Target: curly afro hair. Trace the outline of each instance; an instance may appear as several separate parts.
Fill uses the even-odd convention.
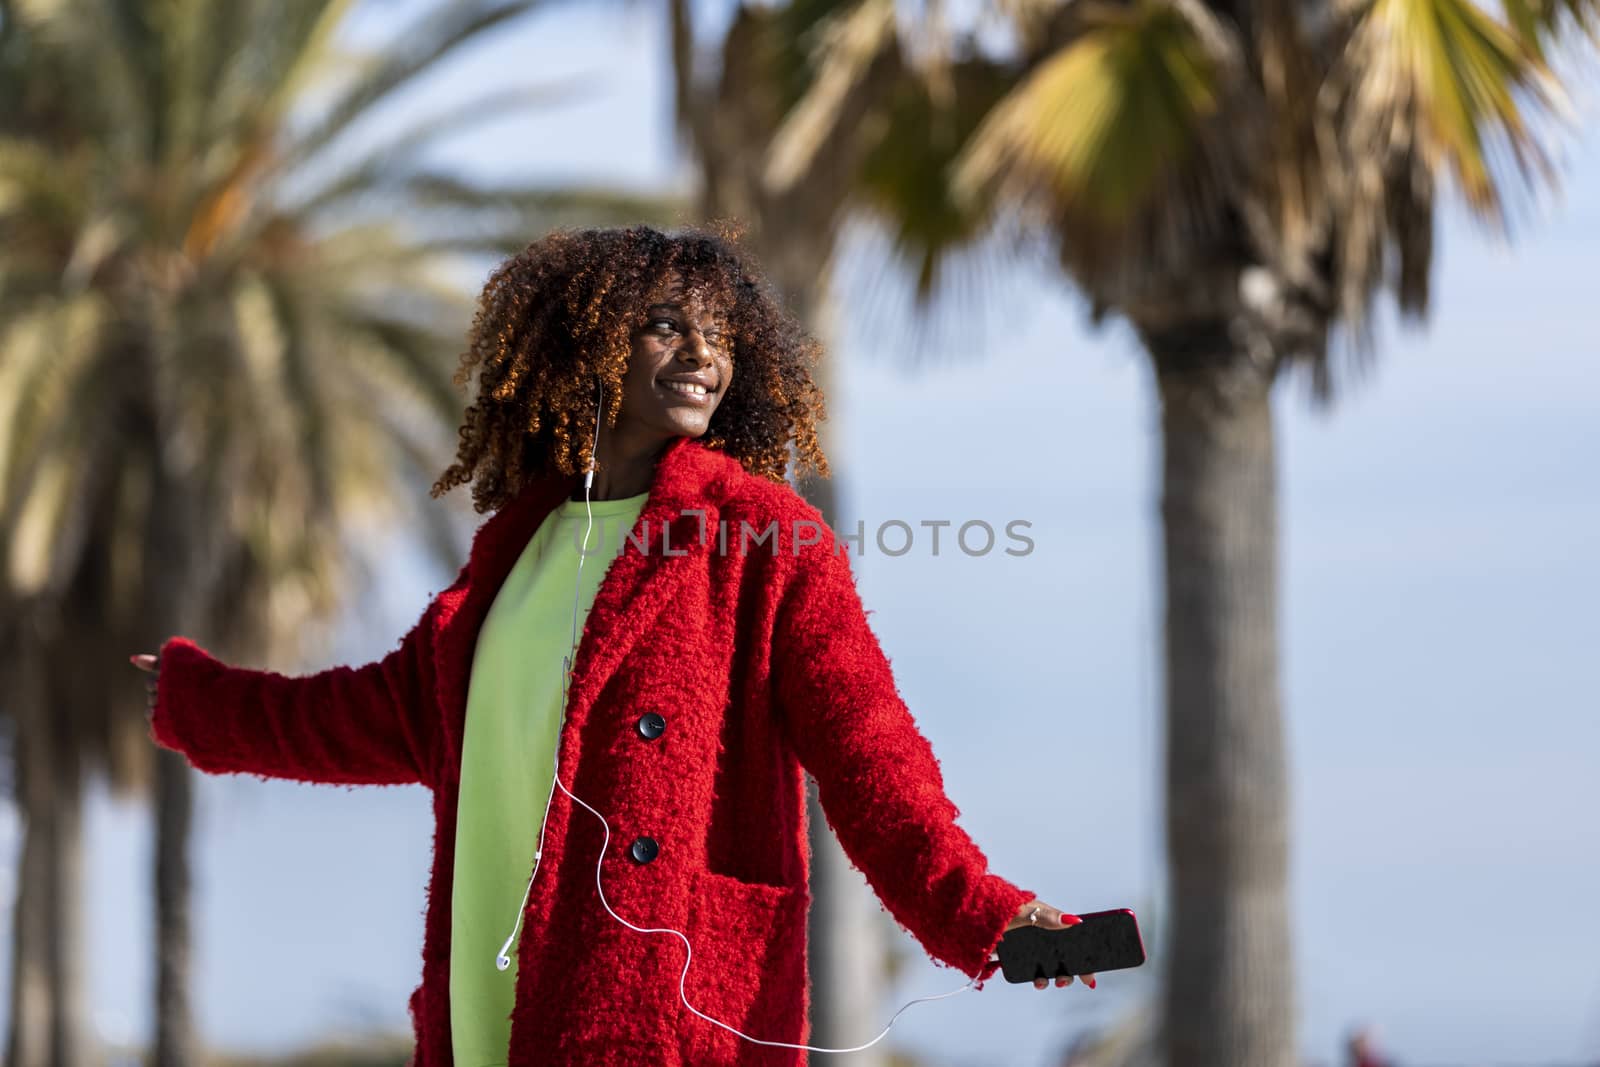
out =
[[[477,370],[479,395],[466,411],[455,460],[432,485],[433,498],[470,481],[477,512],[497,510],[531,480],[555,472],[573,476],[590,462],[596,378],[603,380],[606,425],[616,426],[634,333],[647,324],[646,310],[666,292],[669,280],[725,316],[736,372],[701,441],[734,457],[750,472],[782,482],[790,460],[824,478],[829,472],[818,442],[817,425],[824,417],[824,399],[811,374],[820,348],[783,306],[730,230],[692,227],[668,234],[643,225],[626,228],[558,230],[538,240],[494,270],[482,292],[454,384],[464,387]]]

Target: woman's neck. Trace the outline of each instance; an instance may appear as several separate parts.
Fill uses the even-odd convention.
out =
[[[647,493],[653,484],[656,467],[669,442],[657,442],[652,445],[628,447],[611,439],[602,431],[594,482],[588,498],[595,500],[611,500],[627,498]],[[581,480],[574,493],[574,499],[584,500],[584,489]]]

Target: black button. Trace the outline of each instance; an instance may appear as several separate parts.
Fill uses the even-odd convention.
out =
[[[653,838],[646,836],[641,836],[632,843],[630,850],[633,859],[641,864],[650,862],[658,856],[659,846]]]
[[[642,737],[648,740],[653,740],[659,737],[664,731],[667,721],[659,714],[652,711],[641,716],[637,722],[637,730]]]

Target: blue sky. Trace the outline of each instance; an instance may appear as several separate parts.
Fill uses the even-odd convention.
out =
[[[1600,677],[1596,674],[1600,332],[1591,279],[1600,224],[1600,142],[1591,119],[1565,162],[1566,195],[1529,218],[1509,248],[1447,211],[1429,330],[1384,329],[1377,367],[1328,414],[1314,412],[1295,388],[1280,390],[1283,684],[1293,766],[1294,908],[1301,1046],[1308,1058],[1330,1062],[1348,1025],[1373,1022],[1390,1053],[1405,1064],[1571,1063],[1600,1057],[1600,828]],[[849,513],[864,520],[1030,520],[1036,547],[1028,557],[866,553],[858,564],[863,595],[905,695],[940,757],[950,795],[996,870],[1070,911],[1133,906],[1155,933],[1160,882],[1156,424],[1150,376],[1125,329],[1089,330],[1076,297],[1050,273],[1006,278],[1006,313],[983,321],[978,356],[946,353],[914,378],[903,370],[906,329],[844,309],[836,337],[835,454]],[[207,1041],[240,1049],[285,1049],[335,1027],[406,1026],[405,998],[418,979],[432,817],[423,790],[303,787],[243,778],[203,778],[198,796],[196,989],[200,1026]],[[497,79],[591,71],[599,80],[587,101],[458,142],[462,165],[495,175],[520,172],[641,184],[683,175],[669,138],[662,30],[644,4],[620,16],[579,7],[526,23],[434,81],[428,97],[439,104]],[[1115,1017],[1151,992],[1149,973],[1116,972],[1094,991],[998,986],[904,1014],[888,1038],[948,1064],[1039,1064],[1071,1034]],[[96,1022],[108,1038],[143,1037],[150,994],[149,832],[143,811],[96,800],[91,806],[88,965]],[[382,545],[382,581],[321,666],[378,657],[447,581],[404,539]],[[912,965],[881,1011],[961,983],[905,941]],[[876,268],[860,234],[851,240],[841,290]],[[464,493],[452,503],[470,530]]]

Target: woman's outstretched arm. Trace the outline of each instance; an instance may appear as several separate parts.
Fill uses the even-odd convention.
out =
[[[985,855],[956,821],[959,811],[946,794],[941,771],[930,744],[900,697],[888,661],[868,623],[847,557],[835,551],[826,535],[823,542],[802,550],[775,614],[771,663],[777,712],[797,757],[818,782],[820,803],[848,858],[861,870],[889,911],[933,956],[973,977],[987,978],[999,966],[988,958],[1021,907],[1036,895],[989,871]]]
[[[244,773],[318,783],[389,785],[430,783],[439,728],[435,712],[430,608],[395,648],[380,660],[358,667],[340,666],[298,677],[226,665],[187,637],[172,637],[160,647],[150,716],[152,737],[158,744],[183,754],[196,769],[212,773]]]

